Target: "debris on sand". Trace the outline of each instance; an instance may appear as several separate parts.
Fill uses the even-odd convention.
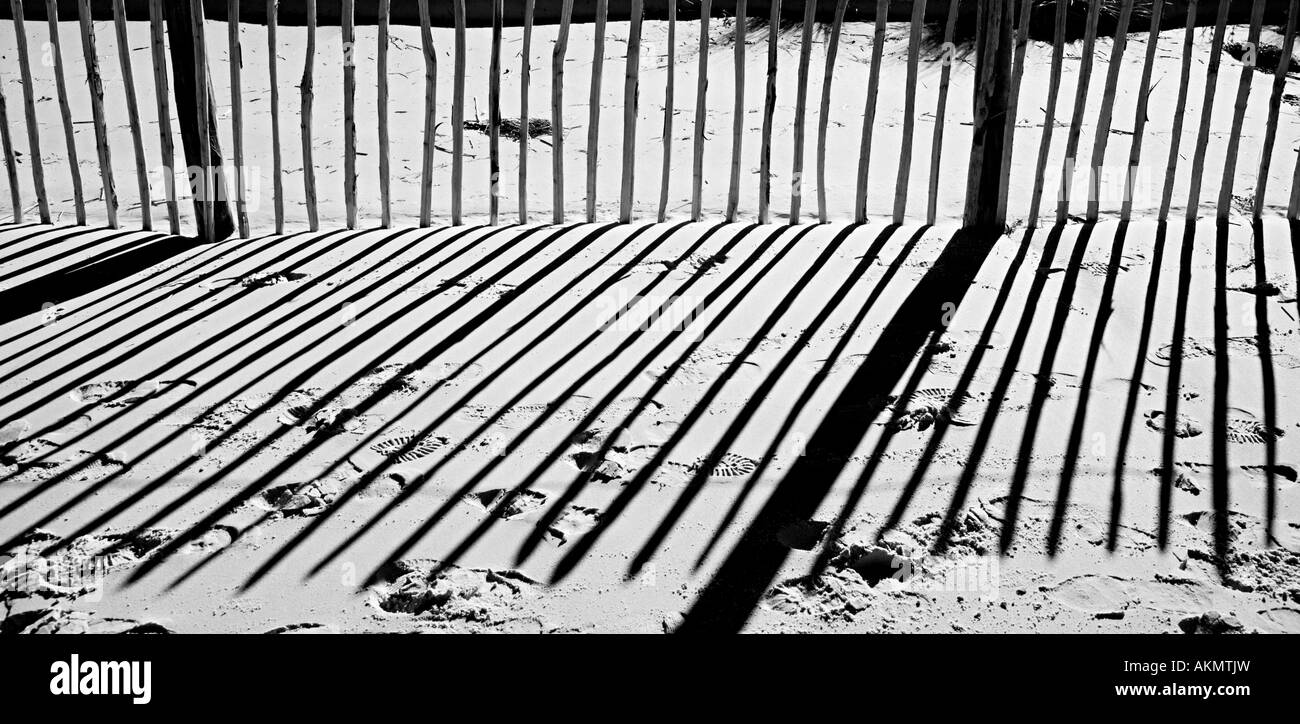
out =
[[[518,119],[502,117],[497,125],[500,135],[508,139],[517,140],[521,139],[521,125]],[[550,121],[542,118],[529,118],[527,128],[529,138],[548,137],[552,134],[552,125]],[[475,131],[485,134],[489,134],[490,124],[478,121],[463,121],[463,127],[467,130]]]

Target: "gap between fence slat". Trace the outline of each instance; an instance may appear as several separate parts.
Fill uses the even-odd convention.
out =
[[[1269,112],[1265,136],[1261,149],[1255,196],[1253,202],[1253,219],[1260,220],[1264,205],[1273,151],[1275,144],[1282,99],[1285,89],[1291,58],[1291,52],[1280,53],[1279,61],[1275,71],[1269,106]],[[1290,0],[1288,18],[1284,35],[1283,48],[1293,48],[1297,29],[1297,16],[1300,12],[1300,0]]]
[[[707,117],[706,98],[709,48],[709,22],[711,10],[711,0],[702,0],[700,9],[699,66],[697,85],[693,147],[692,194],[691,217],[692,221],[699,221],[701,216],[703,173],[704,129]],[[764,203],[760,197],[760,206]]]
[[[998,206],[997,217],[1005,219],[1009,203],[1011,166],[1013,158],[1019,99],[1028,42],[1028,28],[1032,13],[1032,0],[1022,0],[1019,11],[1019,16],[1015,40],[1015,49],[1007,112],[1007,123],[1004,131],[1001,175],[999,185]]]
[[[818,217],[821,223],[826,223],[828,219],[825,176],[827,139],[832,82],[841,31],[849,0],[837,0],[828,43],[818,123],[817,168]],[[953,0],[953,6],[957,5],[957,0]]]
[[[50,42],[56,86],[56,92],[63,125],[67,158],[72,185],[77,225],[86,225],[86,217],[84,192],[75,142],[75,131],[69,103],[58,25],[57,0],[45,0],[45,5],[49,30]]]
[[[1032,229],[1037,227],[1045,181],[1045,174],[1056,120],[1056,109],[1058,104],[1068,12],[1067,4],[1057,3],[1056,10],[1050,77],[1044,119],[1043,132],[1041,136],[1027,222],[1027,226]]]
[[[531,42],[534,18],[535,0],[524,0],[524,23],[522,44],[520,100],[521,113],[519,144],[519,191],[518,204],[520,225],[528,223],[528,210],[527,206],[528,192],[527,182],[528,148],[531,135],[531,124],[529,116],[529,91],[531,72]]]
[[[13,223],[22,223],[23,217],[21,199],[18,183],[17,167],[9,124],[6,99],[0,86],[0,143],[3,147],[7,179],[10,189],[12,215]]]
[[[1081,62],[1075,94],[1075,102],[1067,139],[1067,144],[1058,200],[1056,220],[1058,224],[1064,223],[1068,217],[1076,160],[1087,103],[1087,97],[1093,64],[1095,41],[1101,0],[1090,0],[1081,55]]]
[[[1092,223],[1098,220],[1100,209],[1100,199],[1105,158],[1111,127],[1114,103],[1120,70],[1127,41],[1128,28],[1132,12],[1133,0],[1124,0],[1116,27],[1108,69],[1105,89],[1094,139],[1093,152],[1089,172],[1089,195],[1086,219]]]
[[[500,63],[503,9],[501,0],[492,0],[492,27],[489,78],[489,224],[494,226],[498,224],[499,190],[499,139],[501,114],[500,109]]]
[[[562,4],[560,28],[553,48],[552,65],[552,166],[553,192],[553,223],[562,224],[565,218],[564,201],[563,136],[563,87],[564,65],[574,0],[563,0]]]
[[[951,78],[951,67],[956,61],[956,50],[953,44],[960,0],[952,0],[949,6],[949,10],[945,26],[942,54],[942,64],[933,132],[926,223],[932,225],[936,222],[940,171],[940,165],[944,135],[946,110]],[[823,110],[828,104],[828,96],[823,97]],[[826,222],[824,210],[821,221]]]
[[[790,216],[790,224],[800,223],[803,180],[803,170],[806,112],[809,68],[811,60],[812,28],[815,21],[816,2],[812,0],[805,0],[802,26],[795,121],[794,126],[794,155],[792,163]]]
[[[1141,153],[1149,105],[1151,79],[1159,43],[1160,25],[1164,0],[1154,0],[1151,12],[1150,25],[1137,105],[1134,118],[1134,127],[1129,157],[1125,170],[1125,187],[1120,216],[1122,222],[1130,221],[1133,199],[1135,177],[1141,160]]]
[[[883,47],[889,4],[889,0],[881,0],[877,7],[870,70],[857,177],[854,218],[856,223],[866,222],[869,172],[873,129],[876,112],[881,62],[883,55]]]
[[[231,91],[233,158],[235,172],[236,210],[238,230],[241,238],[248,238],[249,230],[243,179],[244,163],[242,102],[243,98],[241,73],[242,59],[242,47],[240,42],[239,19],[239,0],[228,0],[227,8],[228,38]]]
[[[107,130],[103,104],[103,85],[98,63],[95,36],[91,15],[90,0],[78,0],[79,22],[91,104],[93,124],[95,129],[97,154],[106,209],[108,226],[113,229],[118,228],[117,209],[117,201],[112,170],[111,151],[107,138]]]
[[[1162,222],[1166,220],[1171,207],[1175,175],[1177,169],[1185,114],[1176,110],[1185,108],[1190,86],[1190,74],[1196,27],[1195,22],[1197,0],[1189,0],[1185,30],[1180,72],[1180,82],[1177,102],[1175,106],[1174,121],[1171,133],[1170,151],[1166,167],[1165,181],[1158,220]]]
[[[422,156],[419,225],[422,229],[431,225],[432,177],[435,125],[436,57],[433,46],[428,0],[419,0],[419,10],[421,22],[421,47],[424,58],[425,74],[424,122]]]
[[[734,30],[734,94],[732,148],[727,203],[725,217],[727,222],[734,221],[739,201],[739,186],[742,155],[744,120],[744,88],[747,23],[747,9],[746,0],[737,0]]]
[[[1242,127],[1249,100],[1252,78],[1255,72],[1254,64],[1242,64],[1233,119],[1226,153],[1217,206],[1217,218],[1225,222],[1229,217],[1232,207],[1237,155],[1240,147]],[[1264,11],[1264,0],[1255,0],[1252,9],[1251,22],[1249,27],[1247,47],[1258,50]],[[1291,47],[1284,47],[1283,55],[1290,55]]]
[[[1199,215],[1199,208],[1206,153],[1210,138],[1210,128],[1218,75],[1226,30],[1229,3],[1225,2],[1221,4],[1216,21],[1215,30],[1211,47],[1211,55],[1207,68],[1205,95],[1201,110],[1200,124],[1193,159],[1189,196],[1185,216],[1186,221],[1195,221]]]
[[[280,137],[279,102],[277,48],[278,0],[267,0],[267,12],[268,71],[270,84],[270,107],[272,131],[272,145],[273,167],[272,171],[273,201],[275,220],[275,231],[276,235],[284,233],[284,207]],[[304,144],[308,143],[305,137]]]
[[[142,220],[141,225],[143,230],[152,230],[151,202],[147,166],[132,66],[126,24],[124,0],[113,0],[114,24],[116,35],[119,64],[122,75],[124,94],[127,108],[128,124],[131,131]]]
[[[39,126],[36,117],[34,88],[30,66],[24,21],[22,0],[10,0],[16,43],[16,51],[21,79],[26,129],[29,145],[29,161],[37,201],[40,221],[47,224],[51,221],[50,211],[44,178],[44,168],[40,142]]]
[[[663,131],[663,154],[660,195],[657,220],[664,223],[666,217],[670,182],[675,80],[675,42],[676,20],[676,0],[668,0],[667,71]]]
[[[625,80],[622,172],[620,202],[620,222],[625,223],[631,222],[635,174],[636,129],[639,101],[639,60],[642,29],[643,0],[631,0],[631,10]]]
[[[924,22],[925,0],[916,0],[913,4],[913,11],[911,22],[906,81],[902,141],[897,176],[893,209],[893,223],[901,224],[905,218],[911,166],[912,150],[915,121],[916,91],[921,38]],[[1014,114],[1008,120],[1014,122]],[[1027,5],[1029,0],[1023,0]]]
[[[758,217],[759,223],[768,223],[769,217],[771,162],[771,138],[773,130],[773,118],[776,100],[776,77],[778,58],[778,46],[780,15],[780,0],[772,0],[770,7],[765,97],[761,136]]]

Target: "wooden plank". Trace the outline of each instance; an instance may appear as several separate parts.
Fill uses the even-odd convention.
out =
[[[592,63],[589,97],[589,112],[587,134],[586,169],[586,218],[589,223],[595,221],[596,187],[597,181],[599,130],[601,107],[601,88],[608,7],[608,0],[596,0]]]
[[[432,179],[433,156],[435,149],[435,129],[436,56],[432,41],[432,34],[428,0],[419,0],[419,10],[421,22],[421,43],[425,64],[425,80],[424,119],[419,222],[420,228],[428,228],[431,223]]]
[[[455,31],[453,82],[452,132],[453,136],[452,152],[451,205],[451,221],[453,225],[460,225],[462,212],[464,125],[464,85],[466,66],[466,21],[464,0],[453,0]]]
[[[107,129],[103,103],[103,85],[98,62],[93,24],[91,20],[90,0],[79,0],[78,9],[84,61],[86,66],[96,144],[103,194],[106,206],[108,226],[113,229],[118,228],[117,210],[117,201],[112,170],[111,151],[107,137]]]
[[[1237,166],[1237,158],[1240,148],[1242,127],[1249,100],[1252,79],[1255,72],[1254,66],[1242,65],[1234,110],[1234,114],[1226,152],[1217,209],[1217,218],[1221,221],[1226,221],[1232,212],[1234,184]],[[1247,47],[1254,49],[1258,48],[1265,5],[1264,0],[1254,0],[1248,34]],[[1290,46],[1284,46],[1287,50],[1283,55],[1290,54]]]
[[[1087,97],[1093,66],[1095,41],[1100,7],[1102,0],[1090,0],[1081,55],[1081,61],[1075,93],[1075,101],[1070,124],[1057,208],[1057,224],[1063,224],[1068,218],[1072,187],[1077,155],[1087,103]]]
[[[190,0],[191,10],[191,30],[195,56],[195,83],[199,114],[200,171],[203,179],[194,187],[201,203],[200,237],[209,242],[215,241],[215,194],[216,185],[213,178],[211,151],[211,131],[212,127],[209,78],[207,65],[206,46],[204,27],[205,19],[202,0]]]
[[[728,199],[725,216],[727,222],[734,221],[738,206],[744,123],[745,119],[744,98],[744,89],[747,19],[746,0],[737,0],[734,30],[734,94],[732,151],[728,191]]]
[[[130,48],[127,35],[124,0],[113,0],[113,10],[119,63],[122,75],[124,93],[127,109],[128,123],[132,137],[143,230],[152,230],[151,198],[149,186],[149,173],[144,149],[143,132],[140,119],[132,65],[130,58]]]
[[[0,145],[3,149],[6,173],[10,191],[12,216],[13,223],[17,224],[23,222],[23,213],[16,161],[9,124],[6,99],[3,92],[3,84],[0,84]]]
[[[314,144],[313,137],[314,75],[317,21],[317,9],[316,0],[306,0],[306,17],[307,23],[304,68],[300,88],[300,137],[302,150],[305,203],[309,230],[314,232],[319,229],[316,180],[313,153]]]
[[[916,0],[913,4],[905,93],[902,142],[897,173],[893,211],[893,223],[902,224],[906,214],[907,198],[910,177],[913,139],[915,124],[916,88],[918,81],[918,68],[921,39],[924,24],[925,0]],[[1027,6],[1029,0],[1023,0]],[[1010,121],[1014,124],[1014,116]]]
[[[522,47],[520,104],[521,112],[519,146],[519,224],[528,224],[528,211],[527,207],[528,191],[527,181],[528,149],[530,139],[529,92],[531,69],[531,42],[534,18],[535,0],[524,0],[524,23]]]
[[[563,0],[562,4],[560,28],[553,48],[552,65],[552,101],[551,105],[552,127],[553,222],[561,225],[565,220],[564,197],[563,140],[563,86],[564,66],[573,6],[573,0]]]
[[[667,59],[667,75],[665,95],[664,120],[662,137],[663,141],[663,154],[660,196],[657,220],[662,223],[666,220],[667,207],[671,174],[671,160],[673,140],[673,124],[675,81],[675,58],[676,0],[670,0],[668,4]]]
[[[1123,222],[1130,221],[1133,200],[1135,176],[1140,164],[1143,139],[1147,120],[1152,76],[1159,43],[1160,25],[1164,0],[1154,0],[1151,10],[1147,47],[1139,89],[1138,101],[1134,119],[1132,142],[1125,175],[1125,188],[1120,217]]]
[[[1174,113],[1174,120],[1171,132],[1170,152],[1167,163],[1165,181],[1158,221],[1166,221],[1171,206],[1174,183],[1179,157],[1179,150],[1183,131],[1184,113]],[[1174,108],[1185,108],[1190,86],[1190,74],[1196,27],[1196,10],[1197,0],[1189,0],[1185,30],[1180,75],[1180,83],[1177,102]]]
[[[1105,167],[1105,155],[1111,130],[1114,104],[1119,74],[1122,67],[1123,56],[1126,46],[1129,22],[1132,14],[1133,0],[1124,0],[1117,23],[1108,70],[1107,77],[1094,140],[1092,157],[1089,172],[1090,176],[1088,205],[1086,219],[1091,222],[1097,221],[1099,217],[1102,174]]]
[[[1270,97],[1269,112],[1264,141],[1261,150],[1253,208],[1253,218],[1258,221],[1261,217],[1265,201],[1272,156],[1275,143],[1282,99],[1290,66],[1291,53],[1281,53],[1275,71],[1274,80]],[[1297,15],[1300,15],[1300,0],[1291,0],[1282,48],[1293,48],[1297,30]]]
[[[276,235],[284,233],[284,199],[282,178],[283,174],[280,135],[277,43],[278,11],[278,0],[268,0],[266,13],[267,19],[268,68],[270,87],[270,107],[272,130],[273,167],[272,171],[273,199]],[[304,136],[304,146],[309,140]]]
[[[489,224],[495,226],[498,222],[499,188],[499,130],[501,118],[500,105],[500,63],[503,9],[501,0],[492,0],[492,22],[491,51],[489,77],[489,176],[490,180],[489,197]]]
[[[704,129],[707,118],[706,97],[709,51],[709,22],[711,10],[711,0],[701,0],[699,50],[699,67],[697,85],[694,132],[693,141],[692,200],[691,221],[699,221],[701,216],[702,197],[704,137]]]
[[[629,34],[625,76],[622,173],[620,203],[620,222],[625,223],[631,222],[635,174],[636,133],[639,108],[639,60],[642,30],[643,0],[631,0]]]
[[[826,164],[826,152],[832,83],[840,36],[849,0],[837,0],[828,43],[818,122],[818,136],[816,165],[818,204],[818,215],[820,223],[826,223],[828,219],[825,172]],[[956,6],[958,0],[952,0],[952,7]]]
[[[162,160],[165,176],[163,183],[169,222],[169,230],[172,235],[180,235],[179,206],[177,200],[175,186],[175,152],[171,126],[170,97],[164,24],[163,0],[150,0],[151,49],[152,53],[155,93]]]
[[[780,18],[780,0],[772,0],[770,6],[765,98],[760,147],[760,165],[758,215],[759,223],[767,223],[769,219],[771,151],[771,139],[776,98],[776,79],[778,59],[778,45]]]
[[[381,228],[391,228],[391,173],[389,119],[388,51],[390,31],[389,25],[391,0],[380,0],[379,4],[377,48],[377,98],[379,161],[379,177],[381,204]]]
[[[801,220],[801,204],[803,188],[803,171],[808,77],[811,60],[812,30],[815,22],[816,2],[809,0],[805,0],[802,27],[796,98],[794,129],[794,155],[792,163],[790,215],[790,224],[798,224]]]
[[[36,118],[34,86],[31,73],[25,29],[22,0],[10,0],[15,34],[16,52],[22,85],[26,129],[29,145],[29,160],[38,206],[38,212],[41,223],[49,224],[51,220],[50,212],[44,177],[43,157],[41,152],[39,126]]]
[[[239,20],[239,0],[228,0],[227,7],[228,39],[231,91],[233,157],[235,173],[236,209],[238,230],[241,238],[248,238],[249,233],[243,175],[244,169],[244,160],[242,102],[243,97],[241,73],[242,65],[242,46],[240,41]]]
[[[355,229],[357,221],[357,194],[355,100],[356,85],[355,74],[355,0],[342,0],[341,34],[343,51],[344,121],[344,188],[346,223],[347,229]]]
[[[999,183],[998,208],[997,216],[1005,219],[1009,203],[1010,174],[1013,157],[1019,98],[1026,52],[1028,44],[1028,29],[1032,14],[1032,0],[1022,0],[1018,16],[1010,93],[1008,101],[1007,122],[1004,136],[1001,175]]]
[[[927,207],[926,223],[931,226],[936,222],[941,159],[945,127],[946,110],[951,78],[951,67],[956,61],[956,49],[953,42],[960,0],[951,0],[944,33],[943,59],[935,115],[934,130],[932,140],[929,188]],[[823,210],[822,221],[826,220]],[[828,100],[824,95],[824,104]]]
[[[1048,158],[1056,121],[1056,111],[1059,95],[1068,13],[1068,6],[1064,3],[1057,3],[1050,76],[1044,122],[1039,148],[1027,222],[1028,228],[1037,228]]]
[[[880,0],[876,7],[875,29],[870,70],[857,177],[854,218],[856,223],[865,223],[867,215],[867,199],[872,137],[877,105],[880,71],[889,5],[889,0]]]
[[[1229,4],[1225,2],[1220,5],[1207,67],[1205,95],[1201,108],[1200,125],[1193,157],[1189,196],[1185,216],[1186,221],[1195,221],[1198,217],[1206,154],[1210,138],[1210,128],[1217,83],[1217,78],[1220,68],[1225,35]]]
[[[68,165],[73,187],[73,196],[77,225],[86,225],[85,200],[78,155],[75,143],[75,131],[71,113],[60,40],[57,0],[45,0],[46,15],[49,29],[50,47],[56,84],[56,92],[63,126]]]

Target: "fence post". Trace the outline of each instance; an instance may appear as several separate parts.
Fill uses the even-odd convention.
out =
[[[1008,119],[1012,48],[1012,0],[982,0],[979,5],[979,20],[982,37],[977,49],[972,146],[968,173],[964,221],[966,227],[1002,229],[1006,219],[998,213],[1004,145],[1007,141],[1005,130]]]

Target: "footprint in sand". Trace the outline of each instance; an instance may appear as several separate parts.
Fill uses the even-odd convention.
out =
[[[915,429],[922,431],[939,422],[960,426],[969,426],[975,424],[977,417],[970,409],[979,396],[963,392],[955,394],[953,390],[942,388],[924,388],[914,392],[903,402],[892,396],[888,399],[894,412],[892,419],[887,424],[895,431]]]
[[[197,383],[191,380],[150,380],[119,380],[89,383],[81,386],[68,393],[69,399],[76,404],[83,405],[103,403],[105,407],[116,408],[130,405],[150,398],[157,397],[180,386],[196,387]]]
[[[133,534],[108,533],[85,535],[63,543],[61,548],[47,555],[43,551],[61,540],[60,536],[44,529],[33,529],[22,536],[15,545],[2,553],[6,559],[0,567],[0,599],[33,597],[74,599],[97,590],[101,587],[107,574],[133,567],[148,557],[158,548],[175,537],[178,531],[167,529],[149,529]]]
[[[735,482],[749,478],[758,470],[758,460],[734,453],[728,452],[722,455],[715,464],[708,468],[705,474],[705,482],[712,483],[724,483]],[[665,468],[676,468],[679,477],[689,480],[698,475],[702,470],[706,470],[706,458],[701,458],[692,463],[687,464],[670,461],[665,462]]]
[[[538,582],[515,570],[469,569],[429,559],[396,562],[380,574],[386,581],[371,588],[370,605],[383,612],[435,621],[450,621],[495,626],[514,616],[513,610],[523,598],[535,595],[540,588]]]
[[[1155,580],[1137,580],[1108,575],[1087,574],[1069,578],[1045,590],[1049,597],[1061,604],[1084,613],[1091,613],[1097,618],[1123,618],[1123,612],[1132,607],[1143,608],[1166,613],[1188,613],[1205,610],[1211,606],[1214,592],[1212,585],[1202,581],[1157,576]]]
[[[420,436],[407,434],[386,438],[369,446],[368,450],[383,461],[393,463],[410,463],[433,454],[446,446],[449,442],[448,438],[442,436],[431,434]],[[363,466],[364,469],[373,466]],[[370,460],[365,462],[374,462]]]
[[[1182,360],[1186,362],[1200,359],[1216,357],[1217,352],[1213,338],[1186,338],[1183,343]],[[1227,338],[1227,353],[1232,357],[1258,357],[1260,353],[1260,345],[1258,336],[1240,336]],[[1270,352],[1270,359],[1275,366],[1290,369],[1300,368],[1300,357],[1285,353],[1279,353],[1274,350]],[[1151,354],[1149,358],[1154,365],[1169,367],[1174,353],[1172,343],[1163,345]]]
[[[492,489],[464,495],[463,500],[486,514],[508,521],[526,521],[536,524],[548,499],[545,493],[533,490],[512,491],[504,489]],[[563,545],[570,540],[591,529],[599,522],[601,514],[598,508],[568,504],[560,515],[545,531],[545,540],[556,545]]]
[[[1180,413],[1172,427],[1168,424],[1168,417],[1163,410],[1152,410],[1145,413],[1147,427],[1161,433],[1171,430],[1174,437],[1185,438],[1195,437],[1203,434],[1204,430],[1199,421],[1190,416]]]

